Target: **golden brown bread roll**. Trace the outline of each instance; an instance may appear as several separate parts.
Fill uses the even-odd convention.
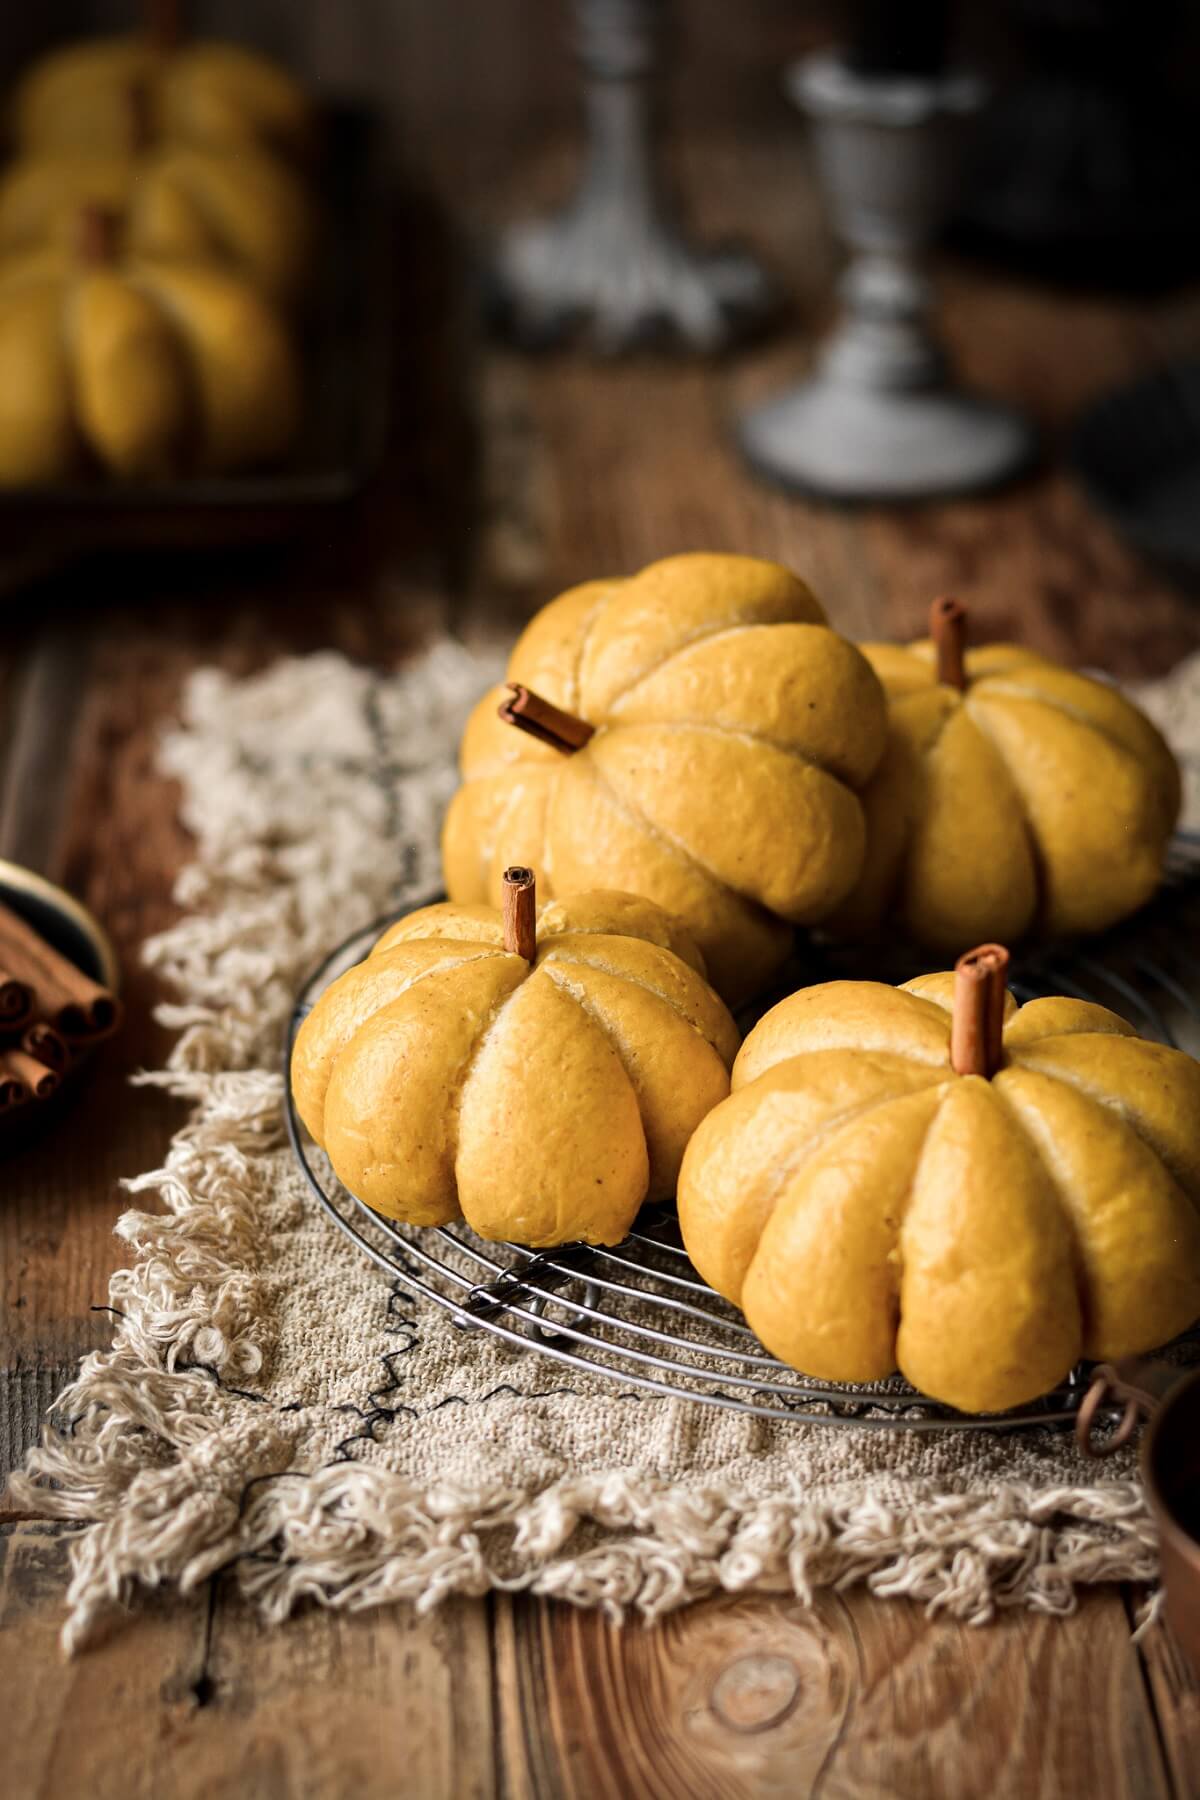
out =
[[[1032,932],[1051,935],[1099,931],[1141,906],[1155,891],[1179,807],[1179,775],[1173,756],[1156,728],[1119,692],[1014,645],[994,644],[965,653],[962,686],[938,678],[938,653],[932,640],[903,647],[880,644],[862,646],[889,698],[890,731],[887,752],[863,794],[869,843],[860,881],[833,922],[840,934],[857,935],[885,928],[949,955],[983,939],[1017,940]]]
[[[81,207],[97,204],[120,220],[124,244],[134,256],[188,261],[213,260],[257,284],[277,302],[295,303],[310,276],[316,235],[315,210],[300,176],[280,159],[251,147],[237,150],[169,144],[140,154],[67,151],[19,159],[0,178],[0,259],[39,248],[70,245],[77,230]]]
[[[103,215],[91,214],[79,253],[54,248],[7,261],[0,271],[0,484],[15,486],[64,480],[98,463],[116,476],[154,479],[194,471],[227,471],[265,462],[285,452],[298,427],[301,383],[288,327],[270,304],[251,284],[211,266],[121,256]]]
[[[835,982],[800,991],[776,1006],[748,1036],[734,1066],[731,1096],[702,1122],[687,1148],[679,1181],[679,1219],[688,1253],[704,1278],[737,1305],[767,1348],[813,1378],[872,1383],[898,1368],[923,1392],[968,1412],[998,1411],[1032,1400],[1061,1380],[1080,1357],[1108,1359],[1147,1351],[1189,1327],[1200,1314],[1200,1064],[1179,1051],[1141,1040],[1126,1022],[1099,1006],[1067,998],[1035,999],[1019,1009],[1009,994],[996,1010],[998,1047],[990,1075],[957,1073],[951,1058],[952,974],[938,974],[894,988],[868,982]]]
[[[290,1076],[298,1113],[349,1190],[382,1213],[420,1226],[463,1218],[484,1237],[542,1246],[573,1240],[613,1244],[625,1236],[643,1201],[671,1195],[687,1138],[706,1111],[724,1097],[739,1035],[727,1011],[704,979],[702,958],[682,928],[651,903],[625,894],[591,893],[543,906],[525,955],[507,944],[500,914],[486,906],[437,905],[411,915],[385,933],[366,960],[331,985],[305,1021],[294,1046]]]
[[[305,156],[312,147],[315,125],[313,104],[295,79],[271,60],[241,45],[219,42],[184,42],[167,49],[145,37],[116,37],[66,45],[36,62],[19,83],[12,98],[11,125],[19,148],[30,153],[67,150],[122,154],[137,149],[148,128],[154,139],[237,150],[258,146],[293,158]]]
[[[496,713],[509,691],[499,687],[481,700],[467,724],[460,755],[464,784],[451,804],[442,841],[446,884],[453,900],[496,902],[503,865],[514,857],[536,868],[547,892],[606,886],[644,894],[682,919],[702,947],[714,986],[731,1002],[761,990],[788,953],[794,926],[828,917],[858,878],[864,852],[864,824],[857,795],[881,756],[886,730],[882,690],[862,655],[827,626],[822,609],[802,581],[777,564],[746,556],[693,554],[665,558],[627,580],[595,581],[562,594],[531,621],[511,654],[508,676],[583,723],[584,746],[568,756],[503,722]]]

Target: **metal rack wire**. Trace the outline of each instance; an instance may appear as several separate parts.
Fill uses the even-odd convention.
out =
[[[287,1130],[296,1159],[317,1201],[364,1255],[424,1299],[444,1308],[462,1330],[487,1330],[511,1344],[637,1391],[687,1399],[769,1419],[789,1418],[798,1423],[925,1431],[1013,1430],[1071,1424],[1089,1385],[1087,1366],[1080,1366],[1058,1387],[1033,1403],[1000,1415],[967,1416],[919,1394],[900,1378],[863,1388],[810,1381],[765,1352],[736,1310],[700,1280],[681,1245],[673,1207],[646,1209],[627,1238],[615,1248],[572,1244],[537,1252],[510,1244],[485,1243],[463,1224],[423,1230],[398,1224],[375,1213],[341,1185],[298,1121],[285,1080]],[[1093,943],[1036,953],[1017,962],[1011,986],[1022,1001],[1047,993],[1070,994],[1120,1010],[1146,1036],[1196,1052],[1200,1047],[1200,950],[1193,950],[1200,913],[1200,834],[1181,834],[1174,842],[1160,895],[1133,921]],[[285,1077],[296,1030],[332,977],[359,960],[390,921],[385,918],[352,935],[331,954],[300,991],[287,1034]],[[864,965],[846,953],[811,948],[790,973],[789,987],[852,972],[897,980],[913,969]]]

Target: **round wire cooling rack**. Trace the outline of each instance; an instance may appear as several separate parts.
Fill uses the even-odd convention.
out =
[[[683,1398],[760,1417],[809,1424],[923,1431],[1005,1431],[1071,1425],[1090,1383],[1089,1365],[1079,1364],[1062,1384],[1032,1403],[1002,1414],[964,1415],[917,1392],[899,1377],[861,1388],[809,1380],[765,1352],[738,1312],[699,1278],[682,1247],[673,1206],[645,1208],[625,1241],[610,1248],[573,1243],[541,1251],[481,1240],[464,1224],[423,1229],[405,1226],[375,1213],[342,1185],[295,1115],[287,1076],[296,1031],[321,992],[335,976],[356,963],[397,914],[353,933],[330,954],[302,987],[289,1023],[284,1064],[287,1129],[294,1155],[317,1202],[359,1250],[418,1296],[443,1308],[463,1331],[486,1330],[516,1347],[620,1384],[626,1391]],[[1175,838],[1160,893],[1135,919],[1097,941],[1035,952],[1016,962],[1010,984],[1020,1001],[1055,992],[1098,1002],[1124,1014],[1146,1037],[1200,1052],[1200,950],[1192,950],[1200,917],[1200,832]],[[901,981],[918,966],[890,955],[887,969],[810,945],[781,990],[850,973]],[[1200,1331],[1188,1335],[1187,1350],[1200,1349]]]

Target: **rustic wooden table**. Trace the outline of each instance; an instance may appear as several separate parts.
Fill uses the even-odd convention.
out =
[[[792,130],[754,135],[709,130],[680,156],[708,229],[736,228],[770,249],[799,302],[788,329],[769,346],[724,364],[535,362],[481,347],[435,206],[410,200],[396,450],[372,497],[292,553],[105,564],[0,602],[0,850],[71,886],[104,918],[124,958],[131,1018],[61,1134],[0,1169],[0,1451],[11,1465],[80,1354],[108,1340],[104,1287],[122,1251],[111,1235],[123,1177],[156,1165],[179,1114],[158,1094],[126,1087],[128,1073],[163,1054],[137,946],[172,917],[171,880],[189,855],[171,784],[155,773],[154,743],[189,671],[205,662],[248,671],[279,654],[328,645],[393,666],[436,620],[473,634],[503,633],[563,584],[688,547],[758,551],[802,570],[850,634],[907,634],[920,627],[930,595],[951,589],[969,598],[982,631],[1131,676],[1161,672],[1200,643],[1200,612],[1119,546],[1054,461],[1061,426],[1089,395],[1147,363],[1196,316],[1195,300],[1131,304],[1049,294],[952,262],[943,270],[946,329],[966,374],[1029,409],[1047,432],[1050,462],[1033,480],[995,499],[888,513],[820,510],[752,482],[731,452],[724,422],[733,409],[804,364],[827,268]],[[1087,1795],[1200,1795],[1200,1687],[1163,1632],[1130,1642],[1137,1593],[1097,1588],[1068,1620],[1013,1614],[974,1630],[857,1592],[823,1597],[811,1612],[788,1598],[710,1599],[650,1630],[519,1597],[454,1601],[425,1619],[399,1608],[351,1618],[310,1611],[268,1634],[220,1578],[186,1601],[139,1600],[125,1629],[66,1667],[56,1651],[71,1530],[10,1511],[1,1514],[0,1669],[7,1713],[0,1789],[12,1797],[359,1796]],[[486,195],[494,171],[469,134],[447,153],[462,192]],[[523,170],[523,200],[562,184],[557,153]]]

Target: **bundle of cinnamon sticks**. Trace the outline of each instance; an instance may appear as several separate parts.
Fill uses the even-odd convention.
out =
[[[23,918],[0,902],[0,1116],[29,1103],[49,1101],[74,1063],[87,1048],[115,1032],[120,1022],[120,1005],[113,992],[92,980],[43,939]]]

